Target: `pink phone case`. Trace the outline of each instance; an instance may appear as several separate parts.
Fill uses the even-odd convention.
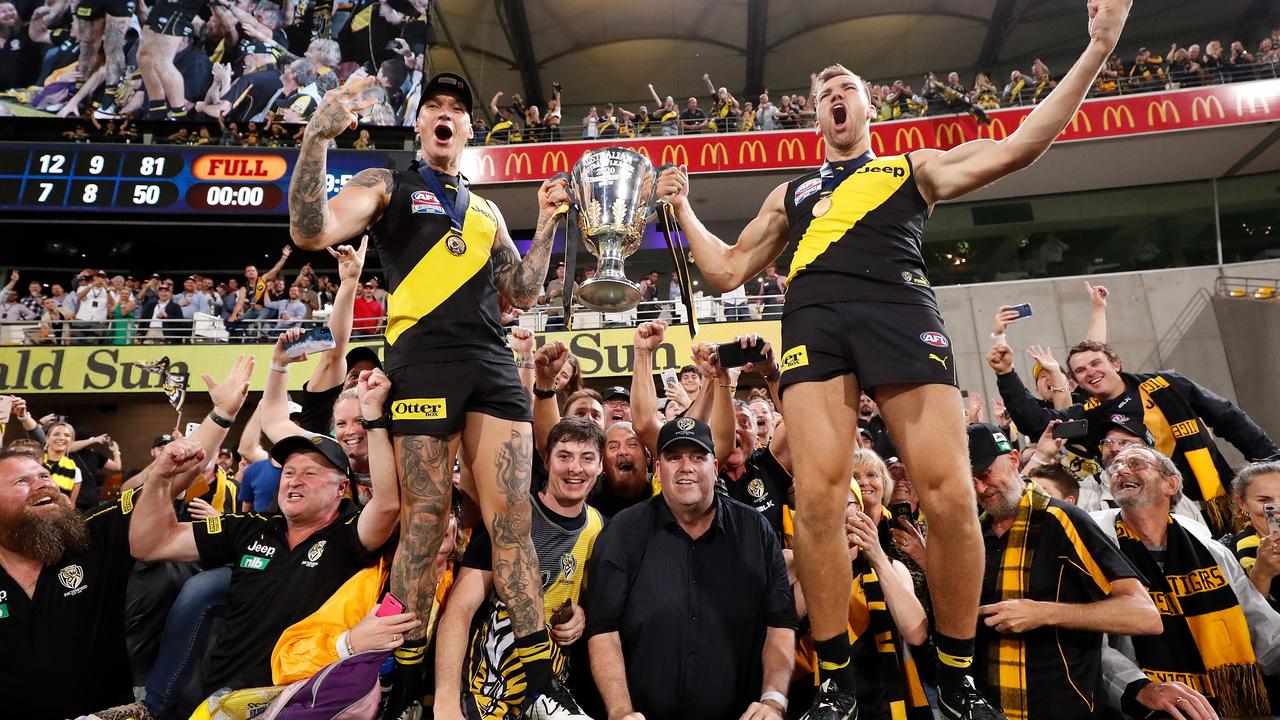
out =
[[[379,617],[401,614],[405,612],[405,606],[395,596],[388,592],[382,600],[375,614]]]

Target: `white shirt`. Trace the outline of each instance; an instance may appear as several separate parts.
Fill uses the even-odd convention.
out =
[[[75,318],[77,320],[102,322],[107,320],[108,314],[108,300],[109,292],[106,287],[91,287],[80,302]]]
[[[740,285],[732,290],[725,292],[721,295],[722,300],[735,304],[745,304],[747,300],[745,285]]]
[[[154,308],[150,328],[155,329],[162,329],[164,325],[162,315],[165,312],[166,304],[160,301],[157,301]]]

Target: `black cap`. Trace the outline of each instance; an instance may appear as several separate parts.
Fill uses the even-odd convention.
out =
[[[1002,430],[993,425],[985,423],[970,423],[968,427],[968,437],[971,468],[974,473],[985,472],[997,458],[1012,451],[1012,446]]]
[[[279,465],[283,466],[291,455],[303,451],[311,451],[318,452],[324,456],[332,466],[339,470],[350,479],[352,477],[349,461],[340,444],[334,438],[324,435],[317,434],[313,435],[297,435],[285,438],[273,446],[270,455]]]
[[[602,400],[607,401],[616,397],[623,397],[629,401],[630,399],[630,394],[629,389],[621,386],[613,386],[606,389],[602,394]]]
[[[152,447],[155,448],[162,447],[174,441],[175,438],[170,434],[166,433],[166,434],[159,435],[154,438]]]
[[[350,348],[346,354],[345,359],[348,370],[356,363],[363,360],[367,360],[373,363],[376,368],[380,369],[383,367],[381,361],[373,347],[369,346],[355,346]]]
[[[659,453],[672,443],[683,441],[691,442],[714,454],[714,443],[709,426],[702,421],[689,417],[681,417],[664,424],[661,429],[658,440],[658,447]]]
[[[440,91],[446,91],[456,94],[461,98],[469,113],[473,113],[473,96],[471,88],[466,79],[456,73],[442,72],[433,76],[423,85],[419,101],[419,111],[423,102]]]
[[[1148,446],[1154,446],[1154,437],[1139,417],[1117,413],[1109,416],[1099,424],[1097,439],[1099,441],[1105,438],[1109,430],[1116,428],[1128,433],[1138,438]]]

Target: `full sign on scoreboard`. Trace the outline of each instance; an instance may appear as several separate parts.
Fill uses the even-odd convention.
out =
[[[286,215],[289,178],[298,154],[294,150],[221,147],[180,147],[79,144],[0,146],[0,210],[54,211],[143,212],[185,214],[253,214]],[[328,156],[326,188],[332,197],[358,172],[369,167],[388,167],[389,154],[372,151],[331,151]]]

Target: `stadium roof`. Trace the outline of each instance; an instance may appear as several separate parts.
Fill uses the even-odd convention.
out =
[[[966,85],[980,68],[1005,76],[1013,66],[1027,71],[1033,59],[1042,56],[1055,74],[1063,74],[1085,43],[1085,0],[642,0],[638,2],[600,2],[596,0],[437,0],[433,13],[445,16],[436,26],[440,45],[430,55],[436,70],[469,70],[484,106],[496,90],[541,99],[549,95],[552,80],[565,85],[565,102],[570,108],[611,99],[627,107],[649,102],[646,84],[652,82],[661,94],[707,96],[701,75],[708,71],[717,85],[740,95],[766,87],[778,93],[805,89],[809,74],[837,60],[872,80],[886,82],[899,77],[916,86],[925,71],[959,71]],[[1174,40],[1184,46],[1211,40],[1245,39],[1251,46],[1280,19],[1280,9],[1270,0],[1162,0],[1136,3],[1119,50],[1128,60],[1141,44],[1163,54]],[[458,62],[444,31],[460,45],[463,63]]]

